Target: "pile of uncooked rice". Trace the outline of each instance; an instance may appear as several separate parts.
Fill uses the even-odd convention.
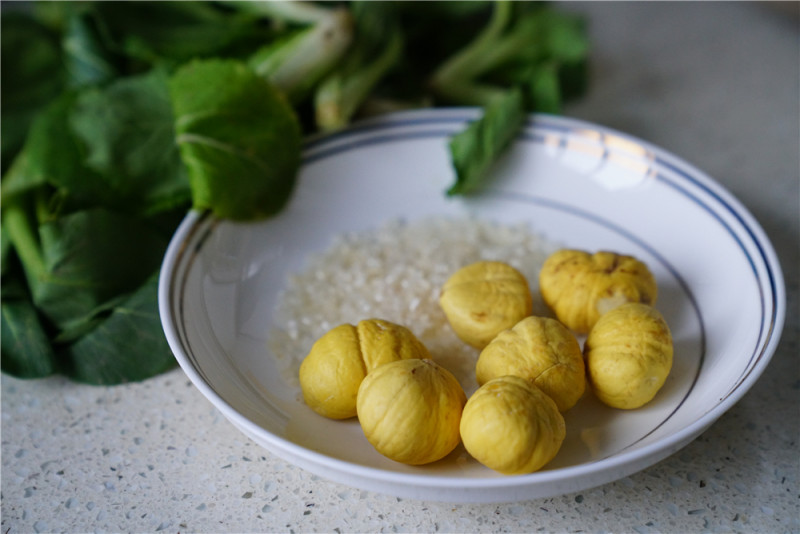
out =
[[[380,318],[408,327],[426,346],[435,360],[453,373],[468,393],[476,388],[474,372],[478,351],[462,342],[452,330],[438,302],[439,293],[446,280],[459,268],[481,260],[497,260],[510,264],[527,277],[533,297],[535,315],[547,313],[539,296],[538,275],[545,258],[557,248],[524,224],[510,226],[470,217],[454,218],[433,217],[413,222],[394,220],[372,230],[338,236],[327,250],[311,255],[302,271],[291,276],[279,299],[269,340],[269,348],[276,357],[284,378],[289,384],[299,387],[298,370],[301,363],[315,341],[332,328],[344,323],[356,324],[363,319]]]

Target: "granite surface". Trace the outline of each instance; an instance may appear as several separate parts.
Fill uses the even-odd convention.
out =
[[[332,483],[279,460],[239,433],[189,382],[180,369],[141,383],[105,388],[78,385],[59,378],[27,381],[2,376],[2,532],[289,532],[496,532],[800,532],[800,305],[798,301],[800,263],[800,3],[608,3],[569,3],[564,8],[588,14],[595,48],[591,94],[567,109],[566,115],[600,123],[643,138],[677,154],[713,176],[743,202],[765,229],[779,255],[786,281],[788,308],[782,340],[768,368],[751,390],[702,435],[674,455],[641,472],[603,486],[553,498],[497,505],[459,505],[398,499]]]

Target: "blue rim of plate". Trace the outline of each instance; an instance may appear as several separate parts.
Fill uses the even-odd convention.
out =
[[[720,224],[737,244],[750,266],[760,294],[761,316],[759,333],[747,366],[735,383],[717,403],[678,436],[657,442],[628,453],[624,452],[654,432],[677,412],[691,393],[703,366],[706,347],[705,327],[698,305],[688,286],[675,268],[652,247],[633,233],[600,216],[552,199],[486,189],[484,193],[508,200],[535,203],[568,212],[606,227],[648,251],[674,276],[688,297],[700,323],[700,361],[692,384],[684,397],[667,417],[639,439],[609,456],[581,464],[512,478],[476,479],[482,488],[509,484],[523,486],[534,477],[546,479],[563,472],[608,464],[610,459],[617,465],[627,457],[652,454],[655,449],[666,449],[697,435],[732,406],[751,387],[742,388],[746,381],[755,382],[774,352],[783,326],[785,311],[785,293],[782,274],[774,252],[759,225],[739,202],[710,177],[673,155],[632,136],[588,122],[543,114],[529,116],[517,141],[543,143],[548,133],[583,138],[592,143],[610,136],[644,148],[644,158],[651,163],[652,177],[674,189],[684,197],[700,206]],[[467,108],[452,108],[399,113],[357,123],[344,130],[322,136],[309,138],[304,145],[303,164],[307,165],[344,152],[382,143],[429,138],[447,139],[478,116],[478,110]],[[183,316],[184,275],[218,222],[207,212],[192,212],[183,223],[169,248],[178,248],[173,261],[163,269],[159,292],[164,323],[178,333],[178,346],[172,346],[180,362],[184,357],[192,367],[183,366],[194,383],[206,393],[212,395],[233,414],[240,415],[214,388],[194,359],[185,330],[177,326],[183,322],[170,319],[169,311],[177,311],[179,318]],[[321,458],[366,476],[377,472],[398,482],[423,481],[430,484],[429,478],[457,481],[464,488],[467,479],[443,476],[430,477],[423,475],[387,471],[340,460],[308,449],[270,433],[272,440],[305,456]],[[758,254],[751,254],[741,237],[720,213],[731,215],[753,244]],[[695,188],[718,204],[719,212],[690,188]],[[659,167],[669,170],[675,177],[659,171]],[[766,285],[757,266],[763,266]],[[179,291],[168,292],[168,287],[182,287]],[[608,156],[608,148],[604,148],[603,159]]]

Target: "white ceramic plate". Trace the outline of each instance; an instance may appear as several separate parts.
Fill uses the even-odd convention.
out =
[[[774,251],[759,225],[739,202],[700,170],[648,143],[596,125],[550,116],[531,116],[487,190],[470,199],[448,198],[442,193],[453,180],[447,148],[448,137],[477,116],[474,110],[450,109],[389,115],[307,143],[297,189],[288,207],[276,218],[252,224],[232,224],[194,211],[188,215],[173,238],[162,268],[159,298],[164,330],[178,361],[193,383],[238,429],[276,455],[324,477],[352,486],[410,498],[467,502],[501,502],[553,496],[610,482],[652,465],[690,442],[742,397],[763,372],[776,347],[784,319],[785,297],[782,275]],[[329,421],[315,414],[298,399],[298,389],[283,380],[267,344],[273,310],[288,274],[300,268],[310,253],[325,249],[337,233],[376,228],[389,219],[465,214],[508,224],[523,222],[552,241],[587,250],[608,249],[637,256],[648,264],[659,282],[659,308],[671,326],[675,344],[674,366],[669,379],[654,401],[637,411],[615,411],[586,398],[566,414],[568,434],[560,453],[544,470],[529,475],[501,476],[458,453],[421,468],[401,465],[380,456],[366,441],[356,421]]]

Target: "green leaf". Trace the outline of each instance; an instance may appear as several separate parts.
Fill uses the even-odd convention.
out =
[[[560,112],[560,102],[580,96],[586,89],[588,82],[588,62],[589,44],[583,18],[549,9],[540,9],[528,13],[516,23],[514,31],[497,44],[497,49],[504,49],[501,62],[492,69],[487,78],[492,83],[504,87],[517,85],[527,87],[531,96],[528,111]]]
[[[541,108],[552,110],[557,109],[556,102],[561,100],[561,81],[565,82],[571,96],[577,96],[581,81],[579,77],[588,55],[588,42],[583,21],[580,17],[565,14],[530,3],[501,1],[495,4],[491,19],[480,34],[436,69],[431,80],[434,91],[440,98],[459,104],[484,105],[499,93],[515,86],[528,86],[539,103],[527,108],[531,110]],[[552,87],[554,79],[548,69],[556,69],[559,96],[556,100]]]
[[[102,205],[124,212],[147,216],[167,210],[189,208],[191,201],[189,180],[174,139],[174,125],[166,73],[154,71],[145,75],[119,79],[106,87],[89,87],[77,93],[66,93],[41,112],[32,125],[25,147],[4,177],[2,187],[3,202],[24,191],[46,184],[58,191],[58,203],[68,212]]]
[[[63,33],[69,22],[69,19],[76,13],[84,11],[91,5],[89,2],[52,0],[43,0],[30,3],[30,10],[34,18],[39,22],[53,31],[59,33]]]
[[[158,273],[157,271],[125,299],[118,302],[103,321],[91,331],[64,349],[61,355],[65,362],[64,374],[77,381],[99,385],[109,385],[145,379],[173,368],[176,363],[162,330],[157,306]]]
[[[189,171],[194,208],[209,209],[218,217],[236,220],[253,220],[274,214],[284,206],[292,191],[300,163],[301,143],[301,129],[295,113],[278,90],[241,63],[230,60],[206,60],[193,62],[179,70],[171,79],[170,86],[176,121],[177,140],[183,160]]]
[[[563,63],[573,63],[583,61],[589,54],[589,41],[586,26],[586,21],[580,16],[561,12],[550,9],[541,11],[539,18],[539,27],[543,35],[545,54],[548,58]]]
[[[534,72],[529,76],[527,85],[530,105],[526,106],[528,110],[538,112],[557,114],[561,112],[562,95],[557,66],[552,64],[544,64],[534,70]]]
[[[10,266],[12,262],[12,258],[14,257],[12,244],[8,236],[5,224],[1,224],[0,227],[0,276],[4,276],[10,270]]]
[[[100,23],[92,11],[83,10],[74,13],[69,17],[62,40],[62,45],[64,52],[64,61],[68,74],[68,82],[71,87],[99,84],[109,81],[117,75],[117,70],[114,64],[114,57],[103,37]]]
[[[67,344],[74,342],[93,330],[106,319],[109,314],[119,303],[124,301],[128,298],[129,294],[121,294],[110,299],[102,303],[88,314],[78,320],[66,323],[66,328],[57,333],[51,340],[54,345]]]
[[[254,16],[218,8],[212,2],[176,1],[131,1],[127,2],[97,2],[92,6],[115,41],[119,52],[150,65],[158,63],[174,66],[197,57],[221,56],[236,52],[240,45],[247,44],[251,49],[272,35],[271,30]]]
[[[14,159],[7,170],[3,175],[0,185],[0,193],[2,196],[2,204],[6,205],[16,197],[27,194],[34,189],[47,185],[45,177],[41,174],[37,174],[33,172],[29,163],[28,151],[23,149]]]
[[[0,142],[3,173],[24,143],[28,130],[37,113],[53,98],[61,92],[65,85],[65,79],[57,36],[30,17],[20,12],[8,12],[4,11],[0,20],[1,53],[0,64],[2,80],[2,92],[0,92]]]
[[[456,181],[447,192],[448,195],[463,195],[473,192],[483,185],[492,166],[511,143],[525,119],[525,112],[522,95],[519,90],[511,90],[501,96],[495,98],[487,105],[481,118],[469,124],[466,129],[452,137],[449,146],[453,166],[456,172]]]
[[[119,79],[105,88],[91,88],[81,93],[77,98],[69,117],[71,127],[85,148],[85,164],[102,178],[115,197],[115,202],[128,212],[148,215],[177,207],[189,208],[190,194],[188,177],[175,142],[174,123],[167,76],[163,71],[154,70],[147,74]],[[71,181],[67,187],[74,188],[78,185]]]
[[[2,371],[21,378],[38,378],[47,376],[56,372],[56,358],[45,330],[33,305],[25,293],[23,284],[16,280],[10,280],[4,276],[3,285],[3,298],[0,304],[1,320],[0,340]]]
[[[71,214],[43,224],[38,228],[45,273],[36,278],[29,277],[28,281],[36,307],[61,330],[69,330],[92,318],[96,310],[109,300],[135,289],[160,265],[168,240],[149,226],[145,220],[120,213],[97,208]]]
[[[113,192],[100,175],[84,165],[86,154],[86,147],[69,125],[69,119],[75,98],[75,93],[64,93],[38,115],[32,126],[19,162],[14,162],[14,168],[8,172],[12,176],[4,177],[9,182],[2,185],[3,201],[7,202],[11,196],[40,185],[48,185],[59,191],[61,196],[69,198],[75,208],[90,206],[120,204],[115,201]]]

